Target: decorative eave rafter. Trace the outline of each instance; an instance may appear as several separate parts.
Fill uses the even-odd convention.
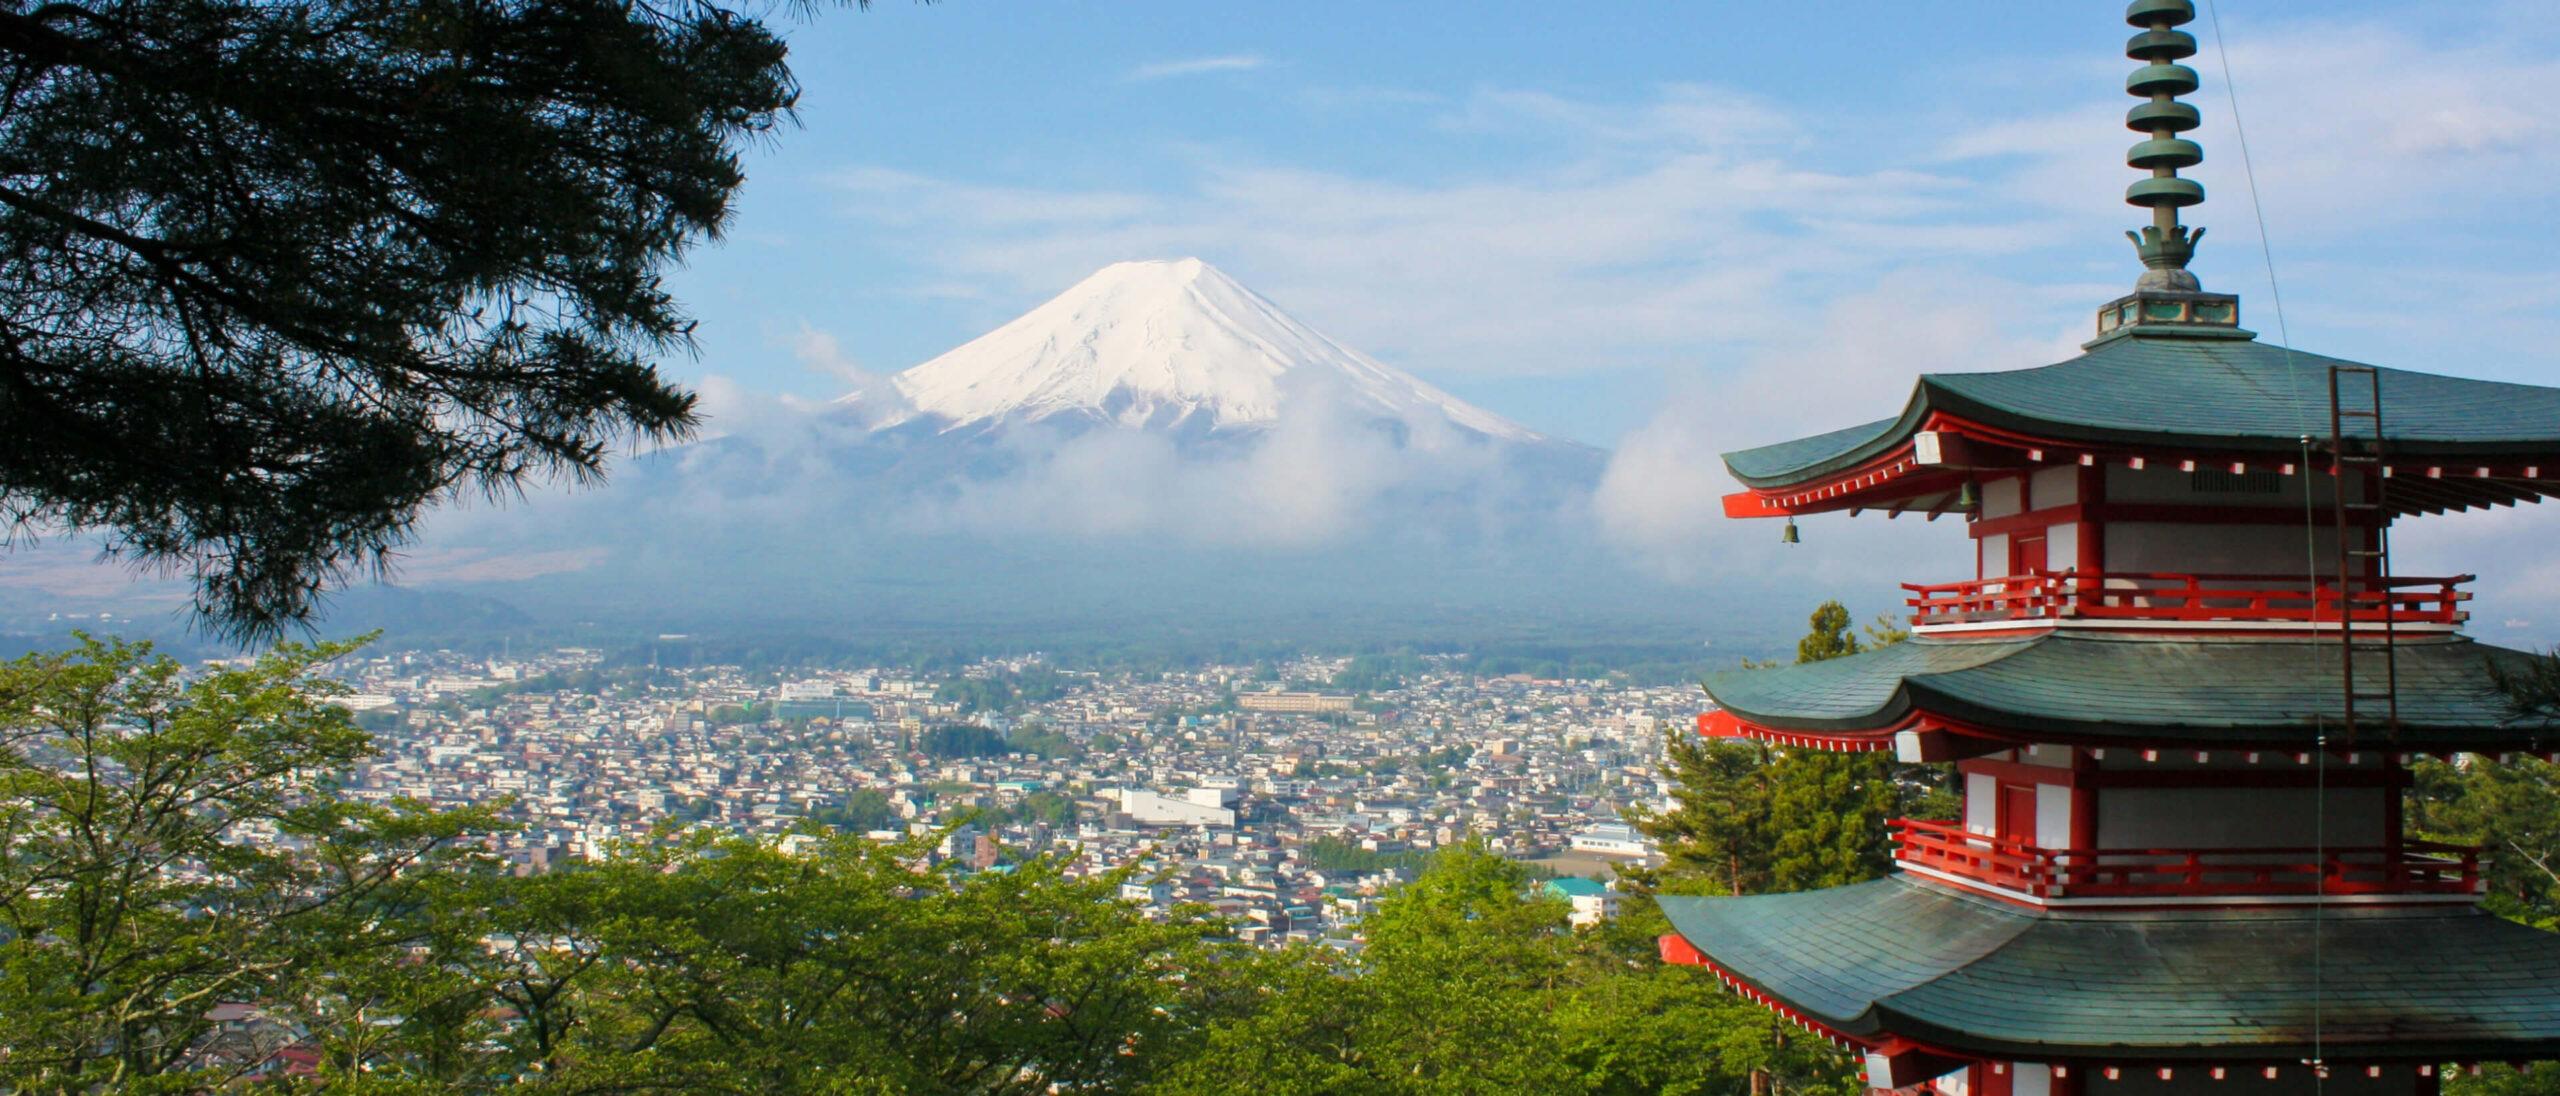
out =
[[[2018,433],[1937,411],[1908,442],[1844,471],[1779,486],[1751,488],[1723,496],[1724,513],[1731,518],[1784,517],[1842,511],[1884,510],[1890,517],[1916,511],[1933,518],[1953,510],[1963,483],[1984,473],[2006,473],[2072,465],[2275,473],[2284,476],[2329,474],[2325,456],[2314,451],[2307,469],[2299,456],[2253,451],[2102,446]],[[2560,494],[2560,453],[2549,461],[2400,459],[2384,465],[2395,517],[2507,506]]]
[[[2021,733],[1990,728],[1921,709],[1914,709],[1899,719],[1868,730],[1806,731],[1767,725],[1720,708],[1696,716],[1697,733],[1706,738],[1759,741],[1782,747],[1844,753],[1895,752],[1898,760],[1911,763],[1939,763],[1976,758],[2035,743],[2087,746],[2101,757],[2110,749],[2128,751],[2150,762],[2165,754],[2194,754],[2200,761],[2208,752],[2247,756],[2253,763],[2260,755],[2291,756],[2306,762],[2312,752],[2257,745],[2200,749],[2187,740],[2150,746],[2137,739],[2081,740],[2069,735]],[[2373,753],[2403,764],[2426,756],[2447,761],[2468,752],[2502,762],[2522,757],[2560,763],[2560,750],[2437,748],[2418,750],[2395,748],[2389,741],[2358,743],[2340,741],[2327,752],[2352,761]]]

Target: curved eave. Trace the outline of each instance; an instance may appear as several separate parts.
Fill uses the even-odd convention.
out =
[[[2075,465],[2278,473],[2328,475],[2325,459],[2315,446],[2306,468],[2300,443],[2254,450],[2232,447],[2233,437],[2145,437],[2118,443],[2035,433],[2043,424],[2023,423],[2012,429],[1946,410],[1930,410],[1908,437],[1887,437],[1831,470],[1794,480],[1776,481],[1724,496],[1723,510],[1731,518],[1771,517],[1842,511],[1880,510],[1895,516],[1912,511],[1934,518],[1955,508],[1963,483],[1984,473],[2011,473]],[[2381,470],[2392,481],[2388,494],[2393,515],[2408,516],[2535,502],[2560,493],[2560,444],[2506,447],[2476,456],[2433,454],[2395,445]]]
[[[1928,415],[1928,378],[1923,376],[1898,416],[1790,441],[1721,454],[1728,470],[1744,486],[1762,490],[1799,489],[1837,473],[1872,461],[1898,447],[1906,447]]]
[[[2335,912],[2233,909],[2073,915],[2026,912],[1897,876],[1825,891],[1735,898],[1658,897],[1679,937],[1716,972],[1792,1017],[1864,1041],[1899,1038],[1966,1055],[2040,1061],[2110,1062],[2273,1061],[2307,1057],[2315,1038],[2333,1060],[2382,1061],[2547,1057],[2560,1051],[2560,984],[2544,974],[2560,961],[2560,937],[2470,910]],[[2324,976],[2311,969],[2315,937],[2329,964]]]
[[[2334,641],[2187,641],[2045,636],[2022,640],[1954,641],[1920,639],[1828,662],[1708,675],[1702,685],[1720,709],[1700,721],[1702,734],[1759,738],[1785,745],[1848,751],[1886,748],[1900,730],[1939,731],[1991,741],[2186,748],[2299,750],[2328,737],[2334,749],[2547,754],[2560,750],[2560,727],[2513,718],[2487,681],[2490,660],[2519,665],[2534,655],[2462,640],[2402,644],[2400,721],[2394,729],[2369,705],[2362,742],[2335,741],[2342,720]]]
[[[2329,425],[2325,371],[2357,363],[2248,344],[2154,338],[2124,340],[2058,365],[2002,373],[1938,374],[1921,376],[1898,416],[1808,438],[1725,454],[1726,467],[1748,490],[1727,498],[1727,514],[1740,517],[1864,508],[1931,509],[1941,485],[1914,478],[1938,471],[1933,460],[1898,469],[1921,433],[1946,428],[2002,451],[1995,459],[2028,467],[2039,461],[2101,463],[2142,460],[2271,469],[2301,461],[2304,436],[2324,437]],[[2407,412],[2391,422],[2386,444],[2401,477],[2467,482],[2412,490],[2410,513],[2530,501],[2560,489],[2560,389],[2382,370],[2385,408]],[[2199,418],[2193,404],[2250,403],[2249,411],[2201,415],[2194,428],[2180,429],[2180,417]]]

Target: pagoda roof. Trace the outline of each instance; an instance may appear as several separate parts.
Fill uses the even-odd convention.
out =
[[[1922,375],[1900,416],[1723,456],[1728,468],[1744,485],[1765,490],[1807,483],[1887,456],[1942,415],[2048,442],[2215,452],[2299,453],[2302,437],[2325,438],[2330,428],[2328,368],[2371,366],[2244,339],[2130,332],[2093,343],[2085,354],[2057,364],[2013,371]],[[2490,458],[2560,452],[2560,388],[2470,379],[2386,368],[2379,370],[2386,447],[2396,458]]]
[[[2220,1060],[2540,1058],[2560,1055],[2560,938],[2465,907],[2409,909],[2224,908],[2115,912],[2036,912],[1896,877],[1822,891],[1736,898],[1659,897],[1672,926],[1717,969],[1824,1026],[1858,1038],[1897,1036],[1958,1053],[2038,1060]]]
[[[1924,636],[1850,656],[1807,664],[1709,674],[1703,684],[1726,716],[1757,729],[1836,736],[1881,735],[1931,720],[2024,740],[2210,747],[2304,749],[2344,721],[2337,639],[2193,639],[2053,632],[2010,639],[1943,639]],[[2367,745],[2406,749],[2546,752],[2560,747],[2560,726],[2516,717],[2489,678],[2491,664],[2517,669],[2535,656],[2458,637],[2400,640],[2395,647],[2400,726],[2395,736],[2377,728]],[[2360,711],[2368,727],[2381,721],[2370,701]]]

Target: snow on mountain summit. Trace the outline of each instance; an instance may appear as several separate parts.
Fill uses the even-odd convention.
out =
[[[1022,316],[892,378],[907,408],[878,425],[880,429],[927,417],[946,431],[974,425],[1030,422],[1066,415],[1139,428],[1207,424],[1215,429],[1272,424],[1296,393],[1327,389],[1356,413],[1403,421],[1429,416],[1501,440],[1535,442],[1542,436],[1344,346],[1284,313],[1269,301],[1198,258],[1114,263]]]

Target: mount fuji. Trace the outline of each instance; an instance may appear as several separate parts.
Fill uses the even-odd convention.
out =
[[[1030,424],[1103,425],[1191,434],[1263,430],[1285,418],[1294,401],[1323,398],[1362,418],[1426,430],[1443,427],[1483,440],[1546,446],[1554,441],[1357,352],[1313,329],[1201,259],[1115,262],[1022,316],[892,378],[899,405],[883,408],[879,393],[857,392],[836,401],[846,409],[881,411],[875,430],[927,428],[942,435]]]
[[[1343,345],[1200,259],[1113,263],[1003,325],[918,365],[820,405],[728,395],[702,439],[624,462],[603,489],[558,494],[430,531],[421,548],[462,563],[427,581],[502,602],[534,617],[692,633],[751,626],[783,634],[899,634],[921,629],[1061,637],[1243,629],[1239,634],[1472,634],[1505,620],[1544,630],[1572,620],[1662,620],[1681,602],[1628,579],[1596,542],[1590,500],[1607,461],[1604,451],[1539,433]]]

